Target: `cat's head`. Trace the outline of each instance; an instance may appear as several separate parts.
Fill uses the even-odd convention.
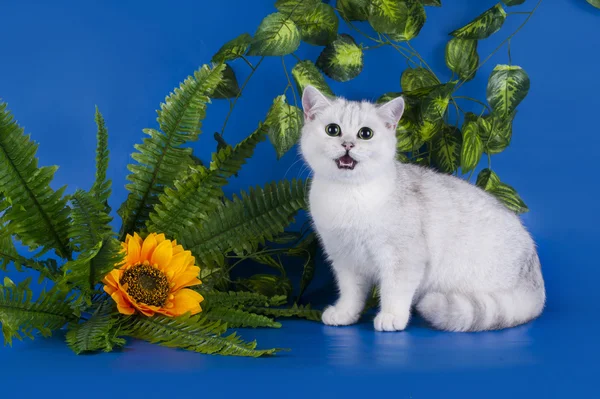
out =
[[[348,101],[340,98],[334,99],[326,97],[314,87],[308,85],[304,90],[302,100],[304,119],[300,149],[304,158],[316,175],[338,180],[360,181],[369,179],[393,167],[396,154],[396,127],[404,110],[404,101],[401,96],[381,105],[376,105],[367,101],[359,102]]]

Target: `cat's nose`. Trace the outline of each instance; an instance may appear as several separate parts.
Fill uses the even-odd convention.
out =
[[[346,142],[342,143],[342,146],[347,150],[345,151],[349,151],[355,146],[354,143],[353,143]]]

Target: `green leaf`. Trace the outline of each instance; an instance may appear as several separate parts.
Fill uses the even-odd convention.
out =
[[[38,161],[36,157],[37,146],[14,120],[5,103],[0,103],[0,192],[4,193],[11,206],[6,210],[4,216],[12,235],[14,235],[31,250],[41,247],[41,254],[53,249],[57,255],[63,258],[69,258],[71,253],[68,243],[69,211],[66,205],[67,201],[63,196],[65,187],[55,191],[49,186],[58,167],[38,167]]]
[[[600,9],[600,0],[587,0],[588,3],[595,7]]]
[[[316,64],[326,75],[339,82],[344,82],[355,78],[363,70],[363,51],[349,34],[341,34],[331,43],[324,48],[317,60]]]
[[[402,73],[401,80],[401,86],[404,91],[411,91],[419,89],[425,87],[435,86],[440,84],[439,80],[428,70],[419,66],[418,68],[408,68]]]
[[[505,183],[501,182],[499,177],[492,171],[486,168],[480,172],[477,178],[476,185],[493,195],[509,209],[517,213],[524,213],[529,211],[527,206],[517,193],[513,187]]]
[[[295,304],[290,308],[268,308],[252,307],[248,308],[249,312],[255,313],[277,318],[282,317],[296,317],[314,321],[321,321],[322,312],[318,310],[311,309],[310,305],[301,305]]]
[[[205,317],[209,320],[225,322],[229,328],[247,327],[256,328],[260,327],[277,328],[281,328],[281,323],[277,322],[266,316],[252,313],[240,309],[216,308],[206,312]]]
[[[480,136],[484,145],[484,151],[489,154],[496,154],[501,152],[510,144],[512,136],[512,123],[517,112],[516,110],[505,118],[494,113],[482,117],[490,124],[490,129],[487,131],[481,131]]]
[[[370,8],[369,22],[375,31],[389,35],[392,40],[399,41],[409,41],[418,35],[426,20],[426,14],[421,0],[372,0]]]
[[[295,247],[289,250],[287,254],[294,256],[303,256],[305,259],[305,263],[303,267],[303,271],[300,282],[300,287],[297,300],[301,299],[303,294],[313,280],[315,272],[316,259],[318,247],[318,242],[316,233],[312,232]]]
[[[5,344],[12,345],[12,338],[21,340],[24,336],[33,339],[33,333],[37,331],[44,337],[50,336],[54,330],[59,329],[74,318],[71,308],[63,293],[55,289],[46,292],[42,292],[36,301],[32,301],[32,292],[29,287],[31,279],[27,279],[16,286],[10,279],[4,278],[4,285],[0,285],[0,320]]]
[[[249,307],[266,307],[283,305],[287,299],[285,295],[276,296],[270,298],[264,295],[258,293],[243,291],[236,291],[222,292],[214,290],[206,292],[201,292],[205,299],[202,303],[202,307],[207,310],[220,307],[225,308],[239,308],[241,309]]]
[[[217,99],[221,99],[234,98],[240,94],[240,90],[236,76],[234,71],[229,64],[225,64],[225,68],[223,71],[222,80],[214,91],[211,97]]]
[[[277,153],[277,158],[279,159],[294,146],[300,137],[303,120],[303,114],[301,109],[287,103],[285,95],[281,95],[276,97],[267,115],[265,122],[268,128],[268,134],[271,142]]]
[[[298,17],[292,17],[300,31],[301,39],[310,44],[323,46],[328,44],[336,38],[338,29],[339,21],[334,9],[329,4],[319,3],[318,5],[302,15],[294,13]]]
[[[68,325],[68,330],[66,334],[66,341],[69,347],[78,355],[82,353],[99,351],[110,352],[125,345],[126,343],[125,339],[119,337],[119,325],[122,320],[121,316],[112,315],[114,305],[108,301],[102,303],[88,320],[81,322],[73,322]]]
[[[249,193],[242,192],[240,197],[234,196],[232,201],[225,199],[209,216],[207,220],[201,225],[187,229],[184,236],[185,247],[191,250],[201,264],[209,265],[213,263],[223,264],[225,254],[232,251],[238,255],[242,255],[254,252],[259,244],[264,244],[266,240],[271,240],[274,235],[282,232],[292,221],[297,211],[306,207],[306,189],[304,181],[294,180],[268,184],[263,188],[252,188]]]
[[[483,145],[480,135],[479,137],[480,125],[477,120],[466,120],[462,127],[463,139],[463,143],[461,155],[461,166],[463,173],[473,170],[478,164],[483,153]]]
[[[291,281],[286,277],[267,274],[256,274],[248,278],[242,278],[235,281],[236,288],[246,291],[255,292],[270,297],[284,295],[287,297],[291,294],[292,290]]]
[[[426,6],[442,7],[440,6],[442,6],[441,0],[423,0],[423,4]]]
[[[278,0],[274,3],[278,11],[279,11],[287,16],[292,16],[301,15],[305,13],[309,12],[320,4],[322,0]]]
[[[441,172],[452,174],[459,168],[460,163],[462,140],[462,134],[458,128],[451,126],[446,126],[433,138],[432,145],[432,162]]]
[[[273,13],[264,18],[255,34],[247,55],[274,56],[281,56],[289,54],[295,51],[300,46],[300,34],[296,24],[282,13]]]
[[[500,182],[496,187],[488,192],[493,195],[509,209],[513,211],[518,214],[525,213],[529,211],[528,207],[517,193],[515,189],[511,186],[507,184]]]
[[[90,191],[92,195],[96,197],[98,201],[104,205],[107,212],[110,212],[107,202],[111,193],[111,181],[106,178],[109,160],[108,139],[108,132],[106,128],[104,119],[97,107],[96,106],[95,120],[97,127],[97,139],[96,162],[96,172],[95,181]]]
[[[239,36],[223,45],[213,57],[212,62],[218,64],[237,59],[241,57],[245,54],[249,47],[252,41],[252,36],[247,33],[244,33]]]
[[[409,152],[418,149],[423,145],[423,141],[419,133],[420,121],[420,107],[421,99],[408,95],[404,95],[405,103],[405,110],[396,130],[397,144],[397,151],[402,152]],[[383,95],[376,102],[379,104],[384,103],[405,93],[390,92]]]
[[[487,100],[494,112],[503,117],[508,117],[516,108],[527,95],[530,87],[530,80],[526,72],[520,66],[506,65],[497,65],[492,72],[488,81],[487,90]]]
[[[505,5],[510,7],[511,6],[519,5],[524,3],[527,0],[502,0]],[[588,0],[588,2],[592,2],[597,1],[600,9],[600,1],[598,0]]]
[[[222,188],[227,183],[229,178],[239,171],[247,159],[251,157],[257,144],[264,140],[266,136],[266,125],[262,125],[234,148],[228,146],[213,154],[213,159],[209,167],[192,168],[187,175],[180,176],[180,180],[176,181],[173,188],[167,188],[160,196],[157,204],[150,215],[147,227],[149,231],[165,233],[169,237],[179,240],[185,247],[185,230],[200,224],[212,214],[222,203],[220,199],[224,194]]]
[[[369,11],[371,0],[337,0],[336,6],[340,14],[344,20],[349,21],[366,21],[369,16]]]
[[[444,124],[444,117],[453,91],[457,82],[451,82],[429,88],[432,90],[422,98],[420,108],[420,122],[418,128],[419,135],[423,141],[428,141],[437,133],[441,130]]]
[[[309,60],[299,61],[294,67],[291,72],[297,86],[299,94],[303,92],[306,86],[310,85],[316,88],[325,95],[332,96],[335,96],[326,82],[325,79],[313,62]]]
[[[487,191],[493,190],[500,182],[499,177],[491,170],[487,168],[481,170],[477,177],[476,182],[476,186],[477,186]]]
[[[462,81],[468,81],[474,78],[479,64],[479,56],[477,52],[477,40],[453,38],[447,44],[445,52],[445,56],[446,64],[450,70],[457,74]]]
[[[95,196],[82,190],[78,190],[70,197],[71,209],[71,225],[69,231],[69,237],[74,252],[80,252],[89,250],[93,248],[100,242],[112,235],[112,229],[110,225],[112,218],[105,212],[105,208],[103,204],[99,202]]]
[[[185,316],[173,318],[156,315],[152,317],[134,316],[128,317],[123,329],[123,334],[164,346],[174,348],[179,348],[200,353],[238,356],[259,357],[276,353],[280,349],[266,349],[262,350],[256,349],[256,342],[244,342],[234,333],[227,336],[221,336],[226,330],[227,326],[219,321],[211,321],[204,314],[193,316]]]
[[[473,39],[477,40],[484,39],[496,32],[502,27],[507,15],[500,2],[480,15],[471,22],[463,27],[456,30],[450,33],[452,36],[463,39]]]
[[[168,96],[158,112],[158,121],[162,132],[152,129],[143,131],[151,137],[144,139],[143,144],[134,146],[138,151],[131,156],[137,163],[127,166],[132,173],[127,178],[131,183],[126,186],[130,193],[119,212],[123,220],[120,236],[122,240],[129,233],[143,229],[150,213],[164,189],[173,185],[174,181],[187,172],[194,163],[191,157],[191,149],[181,147],[184,143],[197,140],[202,122],[206,114],[206,106],[210,101],[210,97],[221,82],[225,64],[221,64],[212,69],[207,66],[202,67],[186,80]]]

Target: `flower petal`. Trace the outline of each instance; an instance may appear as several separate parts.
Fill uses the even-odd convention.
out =
[[[173,256],[168,266],[168,273],[173,275],[170,277],[175,277],[179,274],[185,271],[188,266],[190,262],[193,258],[190,251],[183,251]]]
[[[140,260],[142,262],[147,261],[145,260],[150,261],[152,255],[156,248],[158,244],[155,237],[157,235],[153,234],[151,234],[144,240],[141,251]]]
[[[163,233],[159,234],[153,233],[158,244],[159,244],[166,240],[166,238],[164,234]]]
[[[105,284],[112,287],[117,288],[119,287],[119,282],[122,275],[122,271],[118,269],[113,269],[112,271],[107,274],[103,280],[104,284]]]
[[[123,296],[121,292],[114,292],[111,296],[112,299],[116,302],[118,310],[121,314],[130,315],[132,315],[135,311],[135,310],[131,305]]]
[[[198,313],[202,311],[199,303],[203,301],[204,299],[202,295],[192,290],[188,289],[182,289],[175,294],[173,301],[173,307],[167,310],[167,314],[175,316],[179,316],[189,312],[193,315]]]
[[[167,266],[171,262],[173,249],[171,245],[170,241],[166,240],[159,244],[155,250],[152,255],[151,262],[152,265],[157,265],[163,268]]]
[[[134,264],[140,261],[141,246],[137,239],[129,239],[127,244],[128,244],[127,254],[126,261],[127,264]]]
[[[171,282],[175,285],[171,288],[171,292],[174,292],[182,288],[183,288],[199,284],[202,282],[198,279],[200,272],[200,267],[190,267],[183,272],[175,276]]]

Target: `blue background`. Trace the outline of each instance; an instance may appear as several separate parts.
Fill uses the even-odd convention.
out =
[[[528,72],[532,80],[530,93],[518,110],[511,147],[493,158],[493,167],[503,180],[516,187],[532,211],[522,217],[538,244],[548,291],[548,307],[542,317],[533,323],[506,331],[474,334],[455,334],[433,331],[416,319],[406,332],[394,334],[373,333],[370,319],[356,326],[336,329],[305,321],[287,321],[281,330],[243,330],[244,337],[257,337],[261,346],[291,347],[292,351],[270,359],[240,359],[206,356],[135,343],[121,353],[75,357],[59,337],[16,344],[13,349],[0,348],[2,394],[15,390],[26,394],[66,394],[66,384],[76,382],[85,396],[139,392],[153,397],[186,392],[199,396],[218,388],[230,393],[277,393],[285,389],[289,396],[350,396],[379,392],[400,398],[459,397],[520,397],[597,396],[598,323],[600,266],[595,254],[599,236],[597,150],[600,146],[598,120],[600,11],[581,0],[548,0],[512,42],[512,60]],[[125,177],[133,146],[142,140],[141,128],[156,126],[156,108],[172,88],[212,56],[224,42],[244,32],[253,33],[263,17],[274,10],[271,0],[187,1],[4,1],[0,2],[0,95],[29,134],[40,143],[38,154],[42,165],[59,164],[54,186],[70,185],[68,191],[91,186],[94,170],[95,127],[93,117],[95,104],[102,110],[110,132],[111,165],[108,173],[114,184],[113,209],[126,198]],[[224,138],[233,144],[248,135],[264,117],[272,101],[287,86],[279,57],[265,61],[252,79],[227,126]],[[443,57],[448,32],[465,23],[496,2],[488,0],[445,0],[442,8],[427,8],[428,22],[413,44],[442,78],[450,78]],[[383,92],[400,90],[399,78],[407,63],[390,48],[366,52],[364,72],[347,84],[329,82],[336,93],[354,99],[375,99]],[[226,191],[230,193],[272,180],[308,176],[294,149],[277,163],[273,148],[266,141]],[[193,146],[205,161],[216,146],[211,133],[219,131],[229,104],[217,100],[209,109],[202,138]],[[460,93],[484,100],[487,78],[495,64],[508,62],[504,47]],[[526,16],[511,14],[501,32],[479,44],[479,54],[486,57]],[[316,303],[331,287],[325,266],[311,292]],[[316,59],[321,48],[304,45],[296,52],[302,58]],[[241,82],[250,71],[242,61],[233,65]],[[532,0],[508,11],[529,11],[536,3]],[[290,69],[296,61],[288,56],[287,64]]]

